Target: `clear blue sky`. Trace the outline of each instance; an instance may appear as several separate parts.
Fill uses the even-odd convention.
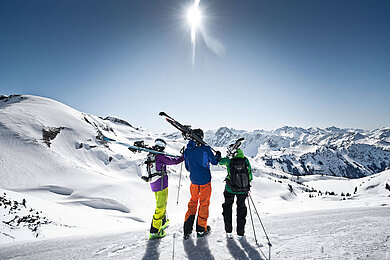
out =
[[[172,128],[157,116],[159,111],[165,111],[184,123],[208,129],[226,126],[241,129],[272,129],[286,125],[306,127],[315,126],[321,127],[332,126],[371,129],[390,125],[390,1],[296,0],[239,0],[201,0],[200,5],[204,12],[204,23],[211,35],[223,44],[225,51],[221,57],[207,48],[202,38],[198,34],[195,65],[193,69],[189,26],[182,16],[191,1],[168,0],[158,1],[47,0],[30,1],[2,0],[0,4],[0,94],[33,94],[52,98],[84,112],[102,116],[115,115],[125,119],[135,126],[142,126],[156,132],[172,132]]]

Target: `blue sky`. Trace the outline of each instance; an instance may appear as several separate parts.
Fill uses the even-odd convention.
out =
[[[243,1],[229,0],[199,1],[204,17],[202,26],[223,45],[224,55],[217,55],[207,47],[202,36],[197,35],[195,63],[193,68],[189,26],[184,16],[186,9],[192,2],[175,0],[156,1],[144,0],[140,1],[62,0],[31,1],[1,0],[0,5],[0,94],[33,94],[55,99],[81,111],[101,116],[115,115],[125,119],[135,126],[142,126],[156,132],[170,132],[174,130],[157,116],[159,111],[164,111],[186,124],[208,129],[226,126],[241,129],[272,129],[286,125],[306,127],[322,127],[333,126],[372,129],[390,125],[390,1],[295,0]]]

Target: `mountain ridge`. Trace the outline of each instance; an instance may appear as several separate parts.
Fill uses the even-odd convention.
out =
[[[246,154],[264,165],[295,175],[304,175],[317,174],[353,178],[358,178],[371,175],[389,169],[390,165],[390,127],[385,127],[373,130],[368,130],[348,128],[343,129],[333,126],[322,129],[316,127],[306,128],[285,126],[277,129],[268,131],[262,130],[247,131],[243,130],[236,130],[232,128],[222,127],[216,130],[207,130],[205,136],[205,140],[212,146],[223,147],[227,146],[235,140],[241,137],[245,138],[242,148]]]

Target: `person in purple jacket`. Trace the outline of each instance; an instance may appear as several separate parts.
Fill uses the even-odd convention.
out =
[[[169,219],[166,218],[166,211],[168,195],[168,177],[166,169],[166,165],[175,165],[180,163],[184,161],[184,155],[176,158],[172,158],[162,154],[152,154],[150,153],[146,162],[148,170],[147,172],[148,176],[142,176],[142,179],[150,183],[151,189],[155,193],[156,203],[156,207],[151,226],[150,231],[149,239],[162,238],[167,234],[164,230],[169,224]],[[153,148],[159,151],[163,152],[166,146],[166,142],[163,139],[159,138],[155,140],[155,145]]]

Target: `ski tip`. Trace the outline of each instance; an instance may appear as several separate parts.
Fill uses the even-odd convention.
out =
[[[164,112],[159,112],[159,116],[166,116],[168,115]]]
[[[115,140],[107,137],[103,137],[103,140],[106,141],[115,141]]]
[[[238,141],[244,141],[244,139],[246,138],[242,137],[237,140]]]

